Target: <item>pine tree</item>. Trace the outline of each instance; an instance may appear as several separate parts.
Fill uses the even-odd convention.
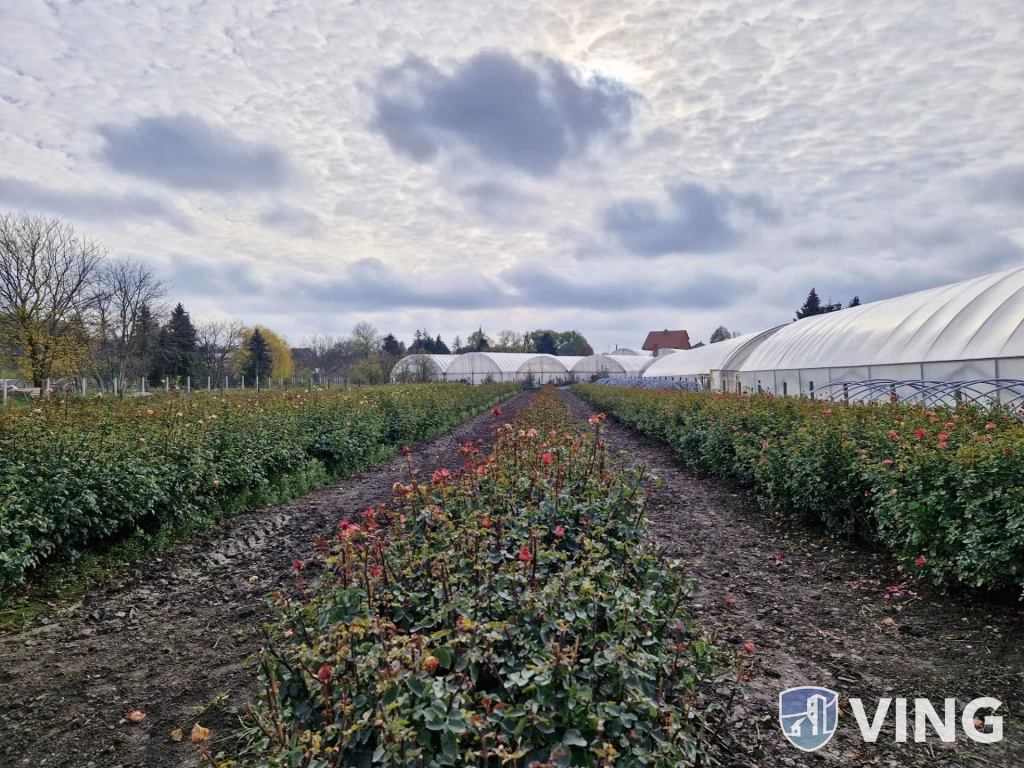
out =
[[[260,329],[256,326],[246,345],[248,354],[243,373],[254,385],[262,378],[265,382],[271,375],[273,364],[270,346]]]
[[[400,356],[403,351],[399,342],[395,336],[391,333],[389,333],[383,337],[382,347],[383,351],[386,355],[396,358]]]
[[[802,319],[806,317],[822,314],[823,310],[819,297],[814,287],[812,287],[803,305],[796,313],[796,320]]]
[[[549,333],[545,332],[537,339],[536,348],[537,353],[542,354],[558,355],[558,347],[553,336]]]
[[[860,306],[861,302],[859,296],[855,295],[848,305],[848,307],[853,307]]]
[[[456,335],[453,341],[453,349],[454,353],[458,354],[462,347],[462,341],[460,336]]]
[[[445,343],[444,343],[440,334],[439,333],[434,341],[434,354],[451,354],[451,352]]]
[[[157,386],[165,379],[175,382],[181,382],[193,374],[199,360],[197,333],[188,313],[179,302],[172,312],[168,321],[160,330],[157,341],[151,377]]]

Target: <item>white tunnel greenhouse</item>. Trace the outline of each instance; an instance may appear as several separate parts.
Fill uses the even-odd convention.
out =
[[[643,372],[642,378],[672,381],[685,381],[698,385],[702,388],[724,391],[739,391],[738,368],[764,339],[776,332],[779,327],[765,331],[747,334],[689,350],[682,350],[675,354],[663,357],[659,355]]]
[[[507,353],[473,352],[458,355],[445,373],[445,380],[479,384],[491,381],[495,382],[516,381],[520,380],[519,371],[524,364],[539,356],[534,353]]]
[[[443,380],[445,373],[453,361],[460,356],[457,355],[423,354],[413,354],[403,358],[393,367],[390,377],[392,382],[400,383],[404,382],[435,381]]]
[[[587,381],[593,378],[639,378],[644,369],[659,358],[634,355],[593,355],[581,359],[572,368],[573,377],[577,382]]]
[[[565,356],[558,356],[547,354],[535,354],[521,364],[518,370],[518,381],[525,381],[530,377],[536,384],[563,383],[568,383],[572,382],[571,369],[583,357]]]
[[[790,395],[807,394],[814,390],[817,396],[831,396],[830,383],[873,380],[914,381],[969,381],[981,379],[1024,379],[1024,267],[821,315],[806,318],[785,326],[763,341],[738,368],[742,388]],[[894,386],[893,391],[904,398],[912,393],[911,388]]]

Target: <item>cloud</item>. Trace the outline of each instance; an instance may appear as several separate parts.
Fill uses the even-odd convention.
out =
[[[459,188],[456,192],[474,212],[490,220],[506,223],[514,223],[521,222],[526,214],[533,210],[540,202],[538,198],[524,193],[504,183],[493,181],[484,181],[465,185]]]
[[[97,130],[105,142],[100,154],[101,159],[114,170],[182,189],[205,190],[224,193],[244,190],[275,189],[284,185],[292,174],[290,163],[283,151],[273,145],[243,140],[226,129],[185,113],[140,118],[128,127],[105,122]]]
[[[260,223],[266,227],[280,231],[292,237],[316,239],[322,236],[325,228],[321,219],[314,213],[306,209],[286,204],[280,204],[262,213],[259,218]]]
[[[635,95],[617,81],[596,76],[586,79],[562,62],[539,56],[526,63],[494,50],[467,58],[448,75],[423,59],[411,56],[398,66],[381,71],[375,96],[376,113],[371,127],[384,135],[393,150],[421,163],[433,160],[440,150],[467,148],[493,164],[515,168],[537,177],[552,176],[567,159],[585,150],[593,141],[625,132],[632,120]]]
[[[1007,203],[1024,207],[1024,165],[1017,165],[1008,167],[995,172],[978,181],[976,185],[976,198],[984,202],[993,203]]]
[[[668,277],[654,269],[590,276],[561,272],[539,263],[517,264],[493,278],[471,269],[456,273],[440,270],[411,273],[396,270],[375,258],[359,259],[332,276],[314,276],[284,272],[271,276],[255,277],[259,270],[239,262],[193,259],[177,256],[172,260],[175,287],[206,296],[222,296],[226,302],[234,302],[239,294],[259,305],[269,293],[290,295],[307,310],[376,312],[432,309],[457,311],[482,311],[526,309],[614,311],[645,308],[686,306],[696,310],[726,307],[758,287],[755,278],[703,273],[681,273]]]
[[[158,219],[184,232],[193,232],[191,220],[174,206],[154,198],[140,195],[118,195],[105,192],[91,192],[51,189],[32,182],[10,177],[0,177],[0,203],[25,211],[41,211],[60,216],[87,221],[100,220],[111,221],[129,219]]]
[[[660,206],[650,199],[636,198],[621,201],[606,208],[602,216],[603,229],[613,236],[631,253],[648,258],[674,253],[707,253],[725,250],[738,244],[745,237],[736,220],[751,218],[775,225],[781,220],[781,211],[770,202],[757,194],[736,194],[724,189],[715,190],[696,183],[684,183],[669,189],[668,206]]]

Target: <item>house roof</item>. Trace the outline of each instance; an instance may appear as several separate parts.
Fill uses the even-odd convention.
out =
[[[656,344],[659,349],[666,348],[685,350],[691,349],[687,330],[676,330],[670,331],[666,329],[662,331],[653,331],[649,332],[645,341],[642,346],[642,350],[653,350]]]

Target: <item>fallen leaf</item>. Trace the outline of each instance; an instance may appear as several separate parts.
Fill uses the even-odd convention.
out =
[[[895,626],[896,623],[894,619],[890,617],[888,617],[882,622],[886,626]]]
[[[170,736],[171,740],[177,742],[181,742],[183,738],[183,733],[181,728],[171,731]]]
[[[136,710],[129,710],[125,717],[128,720],[137,724],[143,722],[146,717],[146,714],[140,711]]]
[[[204,728],[200,724],[196,723],[193,728],[190,734],[189,741],[192,743],[200,743],[208,739],[210,732],[208,728]]]

